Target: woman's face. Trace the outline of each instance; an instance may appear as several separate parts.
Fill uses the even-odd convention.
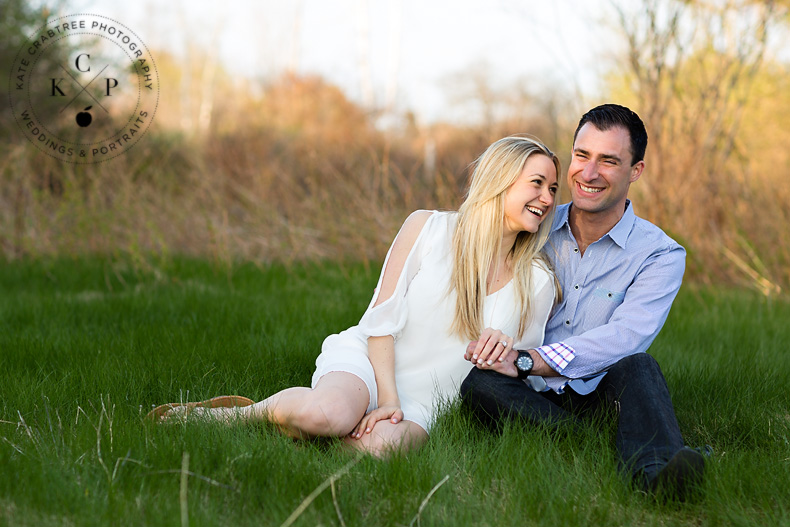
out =
[[[504,208],[504,235],[515,234],[524,231],[535,233],[553,205],[558,186],[555,165],[549,157],[541,154],[533,154],[527,160],[520,176],[506,192]]]

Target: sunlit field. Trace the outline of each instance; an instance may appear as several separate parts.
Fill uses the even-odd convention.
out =
[[[790,58],[790,2],[688,2],[684,0],[614,0],[588,6],[595,18],[565,2],[557,3],[557,21],[533,17],[534,2],[464,2],[466,9],[500,11],[524,27],[485,53],[520,57],[507,66],[513,80],[453,46],[444,29],[458,26],[443,12],[439,25],[419,14],[429,3],[385,3],[412,12],[429,31],[419,59],[460,68],[448,76],[441,94],[454,113],[429,120],[406,94],[407,72],[420,70],[407,53],[395,53],[399,39],[418,38],[405,16],[403,32],[380,33],[383,2],[340,2],[330,8],[345,25],[321,20],[334,34],[354,34],[359,50],[326,63],[349,79],[363,79],[367,65],[389,69],[393,83],[367,99],[309,68],[309,61],[284,67],[289,47],[329,51],[332,43],[294,20],[274,18],[285,2],[215,4],[136,2],[122,8],[143,16],[133,27],[149,42],[161,26],[177,45],[152,50],[161,90],[155,118],[136,147],[106,163],[78,164],[50,157],[30,143],[4,92],[0,106],[0,526],[257,526],[264,525],[407,526],[790,525],[790,178]],[[644,174],[628,190],[635,213],[659,226],[687,249],[685,282],[664,329],[650,350],[664,370],[687,444],[714,448],[703,487],[689,503],[665,502],[637,491],[618,472],[612,423],[603,419],[573,432],[555,432],[514,419],[491,431],[450,402],[423,449],[378,460],[348,452],[337,438],[295,443],[265,423],[232,426],[194,422],[154,425],[144,418],[153,405],[235,394],[258,400],[288,386],[308,384],[323,338],[356,323],[371,298],[383,257],[404,219],[415,209],[456,210],[465,197],[472,162],[494,141],[511,134],[529,134],[542,140],[561,158],[564,185],[576,125],[584,112],[601,103],[626,104],[643,118],[649,135]],[[0,69],[8,80],[24,41],[57,17],[89,7],[100,14],[116,2],[0,0]],[[563,67],[563,49],[529,45],[530,36],[571,34],[575,16],[607,51],[594,60]],[[235,27],[240,12],[254,25],[235,55],[248,62],[242,76],[217,51],[228,47],[219,32],[189,22],[196,12],[216,18],[216,29]],[[373,20],[370,42],[386,40],[400,67],[365,55],[361,29]],[[31,108],[54,97],[54,85],[28,93]],[[314,2],[297,2],[294,16],[315,18]],[[548,72],[537,68],[538,54],[558,61]],[[78,50],[63,39],[63,58]],[[276,50],[257,45],[270,35]],[[478,31],[463,37],[477,43]]]
[[[690,445],[710,444],[715,450],[703,488],[692,503],[662,503],[633,489],[617,472],[611,422],[592,423],[575,435],[551,432],[512,420],[494,432],[484,428],[455,405],[448,408],[424,449],[381,461],[348,453],[336,440],[293,443],[265,424],[237,426],[195,423],[155,426],[143,420],[151,405],[184,399],[197,400],[220,394],[241,394],[257,400],[286,386],[308,383],[323,337],[357,322],[372,293],[379,269],[356,264],[320,264],[264,267],[182,258],[149,258],[142,264],[115,258],[17,260],[0,264],[0,525],[360,525],[790,525],[790,359],[788,354],[790,301],[734,290],[695,289],[685,285],[652,351],[665,371],[684,435]]]

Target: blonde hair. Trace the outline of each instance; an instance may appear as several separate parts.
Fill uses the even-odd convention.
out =
[[[484,328],[483,305],[487,292],[487,278],[492,262],[499,262],[503,232],[505,193],[521,174],[528,158],[533,155],[543,155],[551,159],[555,167],[559,184],[560,164],[556,155],[540,142],[528,136],[514,135],[496,141],[473,163],[474,169],[466,198],[458,211],[458,223],[452,240],[453,268],[450,285],[457,295],[452,331],[470,340],[476,340]],[[548,269],[548,263],[540,253],[547,240],[553,221],[555,206],[545,216],[536,233],[520,232],[506,258],[510,258],[519,316],[518,338],[523,335],[531,319],[532,264],[537,259]]]

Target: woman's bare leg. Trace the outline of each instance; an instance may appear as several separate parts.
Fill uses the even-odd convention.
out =
[[[367,452],[377,457],[382,457],[393,451],[415,449],[423,445],[428,440],[428,434],[421,426],[411,421],[405,420],[395,424],[385,420],[377,422],[370,433],[364,433],[360,439],[345,437],[345,443],[352,448]]]
[[[217,417],[239,418],[254,421],[267,421],[277,425],[287,435],[297,438],[320,436],[343,436],[349,434],[365,414],[369,403],[369,395],[367,387],[363,381],[355,375],[343,372],[332,372],[323,376],[313,389],[305,387],[294,387],[283,390],[251,406],[230,409],[222,408],[210,409],[210,415]]]

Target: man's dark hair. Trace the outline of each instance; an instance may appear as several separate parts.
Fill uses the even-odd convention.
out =
[[[573,137],[574,145],[580,129],[587,123],[592,123],[599,131],[606,131],[615,127],[623,127],[628,131],[630,138],[630,148],[632,156],[631,166],[644,159],[648,138],[644,124],[638,115],[627,107],[615,104],[604,104],[590,110],[582,116]]]

